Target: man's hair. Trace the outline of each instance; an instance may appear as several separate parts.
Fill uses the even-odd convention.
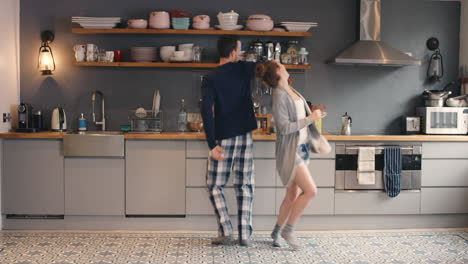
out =
[[[219,55],[222,58],[228,58],[233,50],[236,50],[238,44],[239,38],[238,36],[228,35],[222,35],[218,40],[217,46]]]

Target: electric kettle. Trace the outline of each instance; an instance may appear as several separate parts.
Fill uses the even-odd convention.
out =
[[[342,122],[341,135],[351,135],[351,128],[352,118],[348,115],[347,111],[342,117]]]
[[[53,109],[51,123],[51,127],[52,131],[60,131],[60,132],[68,130],[67,129],[67,124],[66,115],[64,109],[60,107],[58,107]]]

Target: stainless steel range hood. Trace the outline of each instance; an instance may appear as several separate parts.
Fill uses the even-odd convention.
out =
[[[421,61],[414,58],[401,51],[391,47],[380,40],[381,26],[381,0],[360,0],[360,40],[342,52],[331,61],[335,64],[356,65],[390,66],[398,67],[410,65],[421,65]]]

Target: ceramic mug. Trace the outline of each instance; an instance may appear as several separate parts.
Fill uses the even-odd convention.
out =
[[[105,54],[105,61],[108,62],[114,62],[114,51],[106,51]]]
[[[114,53],[114,61],[117,62],[121,62],[122,60],[122,51],[120,50],[115,50]]]
[[[78,44],[74,46],[73,49],[75,53],[75,58],[77,62],[84,62],[86,59],[86,45],[82,44]]]

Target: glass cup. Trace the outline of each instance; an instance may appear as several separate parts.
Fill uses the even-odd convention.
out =
[[[98,62],[106,62],[106,51],[104,49],[100,49],[98,53]]]
[[[98,47],[94,44],[87,44],[86,47],[86,61],[90,62],[94,62],[98,60]]]

